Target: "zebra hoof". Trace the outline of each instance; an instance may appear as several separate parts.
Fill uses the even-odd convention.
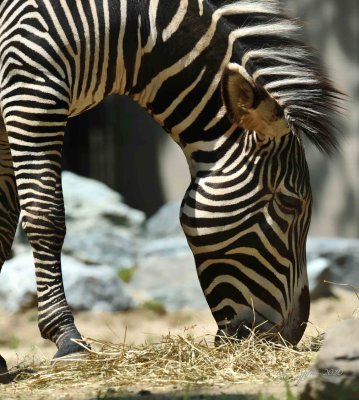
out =
[[[62,343],[58,350],[54,356],[52,361],[55,363],[60,360],[67,361],[75,361],[85,357],[89,353],[85,350],[89,350],[92,348],[84,341],[80,344],[76,342],[71,339],[68,339]]]
[[[0,383],[2,384],[6,384],[11,382],[11,377],[8,371],[7,365],[5,360],[0,354]]]
[[[0,355],[0,384],[8,384],[16,380],[17,382],[20,378],[21,380],[21,375],[26,374],[30,374],[34,372],[32,369],[28,368],[22,368],[14,370],[9,372],[7,366],[5,359]]]

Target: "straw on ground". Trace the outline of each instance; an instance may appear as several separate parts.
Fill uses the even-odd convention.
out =
[[[283,343],[273,343],[263,336],[258,336],[253,331],[248,338],[240,341],[232,340],[217,347],[213,346],[213,337],[196,337],[186,334],[173,336],[169,334],[163,337],[159,343],[148,343],[141,345],[130,345],[125,343],[114,344],[86,338],[93,350],[82,360],[62,362],[53,364],[49,362],[40,364],[24,362],[19,368],[31,368],[34,372],[20,374],[15,381],[1,390],[21,392],[25,391],[58,390],[73,387],[96,388],[109,387],[123,389],[133,386],[140,382],[155,387],[174,385],[217,386],[240,383],[259,383],[285,380],[290,382],[300,379],[312,361],[321,339],[317,337],[309,339],[296,349]]]

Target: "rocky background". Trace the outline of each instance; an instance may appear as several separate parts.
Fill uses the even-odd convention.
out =
[[[64,245],[62,262],[65,288],[70,305],[75,310],[113,311],[126,310],[138,307],[145,307],[160,311],[173,311],[185,308],[198,309],[207,308],[206,302],[197,279],[194,261],[179,223],[179,215],[180,201],[169,202],[150,218],[146,219],[145,214],[126,205],[121,195],[100,182],[78,176],[70,172],[63,172],[63,186],[66,210],[67,234]],[[333,295],[333,284],[324,283],[330,281],[339,284],[348,284],[347,289],[352,291],[352,286],[359,287],[359,239],[323,238],[311,238],[308,243],[307,250],[310,286],[313,300]],[[36,306],[36,293],[34,269],[31,251],[22,231],[19,227],[13,249],[13,257],[5,263],[1,276],[0,295],[1,307],[11,311],[22,311]]]

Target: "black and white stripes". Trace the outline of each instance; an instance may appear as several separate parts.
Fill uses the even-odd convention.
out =
[[[310,218],[311,198],[309,177],[300,135],[307,135],[320,149],[330,152],[337,144],[331,125],[337,95],[312,54],[297,38],[298,25],[281,13],[277,0],[212,1],[208,0],[92,0],[86,1],[54,0],[1,0],[0,7],[0,101],[2,118],[5,124],[0,133],[0,245],[1,265],[9,253],[19,211],[18,201],[24,216],[23,224],[34,253],[38,289],[40,330],[43,336],[54,341],[59,349],[56,357],[83,350],[70,340],[80,337],[67,304],[62,283],[60,254],[65,232],[65,225],[61,183],[61,151],[67,119],[94,106],[111,93],[131,96],[153,116],[181,147],[188,161],[192,179],[182,204],[181,221],[195,258],[201,285],[222,334],[245,335],[244,325],[261,325],[260,329],[279,332],[293,344],[301,338],[308,315],[309,302],[305,260],[305,244]]]

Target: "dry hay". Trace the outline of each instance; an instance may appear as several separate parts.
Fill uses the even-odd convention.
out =
[[[218,386],[232,384],[249,383],[253,384],[285,380],[291,382],[300,379],[312,361],[321,338],[309,338],[297,348],[281,343],[269,342],[267,338],[253,333],[245,340],[233,340],[215,347],[213,343],[213,337],[194,337],[186,333],[182,335],[168,335],[163,337],[159,343],[132,345],[125,343],[114,344],[91,339],[86,339],[93,349],[85,359],[75,361],[59,362],[52,365],[50,363],[23,365],[34,370],[31,374],[22,373],[16,378],[16,382],[3,386],[2,391],[20,393],[25,391],[40,392],[45,389],[53,391],[72,388],[102,388],[109,387],[122,390],[140,383],[154,388],[168,385],[187,386]]]

